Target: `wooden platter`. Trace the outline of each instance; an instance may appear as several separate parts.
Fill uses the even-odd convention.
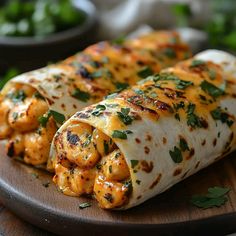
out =
[[[236,153],[203,170],[191,177],[175,186],[168,191],[152,199],[137,207],[123,212],[117,211],[107,211],[99,209],[95,201],[91,199],[67,197],[57,191],[51,180],[51,175],[43,171],[35,169],[31,167],[10,159],[4,155],[3,147],[1,147],[0,156],[0,199],[9,209],[22,218],[37,226],[60,235],[78,235],[81,233],[88,235],[112,235],[138,235],[150,233],[157,235],[220,235],[236,232]],[[214,186],[227,186],[231,188],[229,195],[229,200],[223,207],[204,210],[196,208],[189,203],[189,200],[193,194],[205,193],[208,188]],[[79,208],[79,204],[83,202],[91,202],[92,206],[83,210]]]

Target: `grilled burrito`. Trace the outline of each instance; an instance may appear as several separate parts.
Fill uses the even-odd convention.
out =
[[[120,91],[129,86],[134,84],[145,76],[158,72],[163,68],[174,64],[190,55],[187,45],[183,43],[177,33],[168,31],[161,31],[148,34],[135,39],[125,41],[121,45],[113,42],[101,42],[87,48],[83,51],[61,62],[32,72],[26,73],[16,77],[6,84],[0,95],[0,140],[4,140],[6,144],[6,152],[9,157],[18,157],[26,163],[37,166],[44,165],[48,160],[50,145],[58,126],[60,125],[77,111],[86,106],[102,100],[103,97],[114,91]]]
[[[159,74],[148,77],[129,89],[124,91],[117,95],[111,96],[99,103],[87,107],[73,115],[57,132],[54,139],[52,153],[56,156],[55,173],[53,180],[61,192],[69,196],[94,195],[101,208],[110,209],[127,209],[137,205],[169,188],[173,185],[223,157],[236,149],[236,125],[235,121],[236,113],[236,58],[222,51],[210,50],[199,54],[193,58],[179,63],[173,67],[161,70]]]

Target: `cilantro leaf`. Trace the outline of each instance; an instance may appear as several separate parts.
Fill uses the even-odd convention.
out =
[[[91,97],[89,93],[86,92],[81,90],[78,88],[76,88],[72,94],[72,98],[73,97],[84,102],[87,102],[90,98]]]
[[[216,186],[214,187],[212,187],[208,189],[208,194],[206,196],[209,198],[217,198],[223,196],[229,192],[230,190],[230,188],[225,187],[227,188],[225,188]]]
[[[121,108],[121,112],[117,112],[118,118],[126,125],[128,125],[132,123],[133,119],[132,117],[128,115],[130,111],[130,108]]]
[[[138,165],[139,161],[137,160],[130,160],[131,164],[131,168],[133,168]]]
[[[222,110],[220,107],[217,107],[217,108],[213,110],[210,112],[213,119],[218,120],[219,120],[223,123],[225,123],[230,127],[234,122],[234,121],[228,118],[230,117],[229,114],[223,111]]]
[[[122,131],[118,130],[114,130],[112,134],[113,139],[114,138],[123,139],[127,139],[127,134],[129,134],[134,133],[132,131],[128,130],[124,130]]]
[[[98,104],[95,109],[91,114],[95,116],[100,116],[98,115],[102,114],[103,111],[106,110],[106,106],[101,104]]]
[[[230,191],[230,189],[226,187],[227,188],[219,187],[215,186],[215,187],[208,188],[208,193],[204,195],[193,195],[190,201],[193,205],[197,206],[197,207],[205,209],[215,207],[219,207],[224,204],[228,201],[228,199],[225,195]]]
[[[220,96],[225,94],[224,90],[215,86],[215,85],[205,80],[200,84],[201,89],[210,95],[211,97],[216,98]]]
[[[205,65],[205,61],[197,59],[196,59],[192,61],[190,67],[196,67],[200,66]]]
[[[49,110],[49,112],[53,117],[57,123],[62,124],[63,124],[63,123],[65,120],[65,116],[62,114],[58,112],[53,110]]]
[[[139,77],[144,78],[149,77],[147,76],[153,75],[154,72],[153,71],[149,66],[145,66],[145,67],[138,71],[137,74]]]
[[[174,146],[174,150],[172,150],[174,151],[170,150],[169,153],[172,159],[175,163],[181,163],[183,159],[181,151],[178,147]]]
[[[85,203],[81,203],[79,206],[80,209],[82,209],[86,208],[91,207],[91,203],[87,202],[83,202]]]

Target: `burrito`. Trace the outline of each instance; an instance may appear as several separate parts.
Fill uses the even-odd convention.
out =
[[[236,110],[236,58],[222,51],[210,50],[201,53],[193,58],[179,63],[172,67],[161,70],[159,74],[151,76],[119,94],[110,96],[101,102],[87,107],[79,111],[63,124],[54,137],[52,153],[56,156],[55,173],[53,180],[61,192],[69,196],[94,195],[101,208],[108,209],[129,209],[166,190],[175,184],[214,162],[236,149],[236,126],[235,122]]]
[[[115,91],[120,91],[135,83],[146,76],[158,72],[163,68],[172,65],[181,60],[189,56],[190,52],[187,45],[183,43],[177,33],[168,31],[160,31],[141,36],[139,38],[127,40],[121,44],[113,42],[101,42],[91,46],[76,55],[56,64],[31,72],[26,73],[16,77],[6,84],[0,95],[0,140],[4,140],[6,147],[6,152],[9,157],[16,157],[28,164],[37,166],[44,165],[48,160],[50,145],[57,128],[67,119],[80,109],[88,105],[101,101],[103,97]]]

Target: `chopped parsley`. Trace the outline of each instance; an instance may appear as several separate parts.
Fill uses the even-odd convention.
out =
[[[44,97],[37,91],[36,91],[33,96],[35,98],[39,99],[43,99],[44,101]]]
[[[183,159],[181,151],[178,147],[174,146],[174,150],[170,150],[169,153],[172,159],[175,163],[181,163]]]
[[[51,113],[49,112],[45,114],[44,115],[39,117],[38,120],[41,126],[45,128],[49,119],[51,115]]]
[[[196,105],[192,103],[190,103],[187,108],[187,124],[193,128],[200,127],[201,129],[202,125],[201,120],[194,112],[196,107]]]
[[[180,78],[172,74],[167,73],[163,74],[165,73],[161,74],[160,74],[154,77],[154,82],[161,81],[171,81],[175,82],[177,90],[178,89],[184,90],[185,89],[191,85],[193,85],[193,82],[191,81],[187,81],[179,79]]]
[[[172,58],[176,58],[176,53],[174,49],[172,48],[165,48],[164,51],[164,53],[167,57]]]
[[[73,97],[84,102],[87,102],[90,98],[91,97],[89,93],[86,92],[81,90],[78,88],[76,88],[72,94],[72,98]]]
[[[26,95],[24,91],[23,90],[19,90],[13,93],[11,93],[7,96],[15,103],[16,103],[24,101],[27,96]]]
[[[230,127],[234,122],[235,121],[231,120],[229,114],[225,112],[219,107],[218,107],[214,110],[213,110],[210,112],[213,119],[218,120],[219,120],[223,123],[225,123]]]
[[[111,175],[112,171],[112,165],[109,165],[109,172]]]
[[[115,82],[115,86],[118,92],[119,92],[129,87],[129,84],[124,82],[125,83],[120,82],[117,82],[116,84]]]
[[[174,117],[175,117],[176,120],[180,121],[180,117],[179,113],[175,113]]]
[[[112,134],[113,139],[114,138],[123,139],[127,139],[127,134],[131,134],[133,132],[129,130],[119,131],[121,130],[114,130]]]
[[[205,61],[197,59],[195,61],[194,59],[191,63],[190,67],[196,67],[200,66],[205,65]]]
[[[49,112],[53,117],[56,122],[60,124],[64,124],[63,123],[65,120],[65,116],[62,114],[58,112],[53,110],[49,110]]]
[[[221,88],[216,87],[215,85],[205,80],[200,84],[201,89],[210,95],[211,97],[216,98],[220,96],[225,94],[224,90]]]
[[[149,66],[145,66],[145,67],[138,71],[137,74],[139,77],[144,78],[149,77],[147,76],[153,75],[154,72],[153,71]]]
[[[130,160],[131,164],[131,168],[135,168],[135,166],[137,166],[139,162],[138,160]]]
[[[190,201],[193,205],[197,206],[197,207],[205,209],[215,207],[220,207],[220,206],[225,204],[228,200],[228,199],[226,196],[226,195],[230,190],[230,188],[225,187],[227,188],[219,187],[215,186],[215,187],[208,188],[208,193],[204,195],[193,195]]]
[[[103,143],[104,149],[105,156],[106,155],[110,154],[109,153],[109,145],[107,141],[105,139]]]
[[[130,111],[130,108],[121,108],[121,112],[117,112],[118,118],[126,125],[128,125],[132,123],[133,119],[134,118],[128,115]]]
[[[121,45],[123,45],[125,41],[126,37],[125,39],[125,36],[121,36],[111,41],[112,44]]]
[[[95,109],[91,114],[95,116],[97,116],[101,115],[104,110],[106,110],[106,106],[101,104],[98,104]]]
[[[79,209],[83,209],[86,208],[91,207],[91,203],[87,202],[83,202],[85,203],[81,203],[79,206]]]

